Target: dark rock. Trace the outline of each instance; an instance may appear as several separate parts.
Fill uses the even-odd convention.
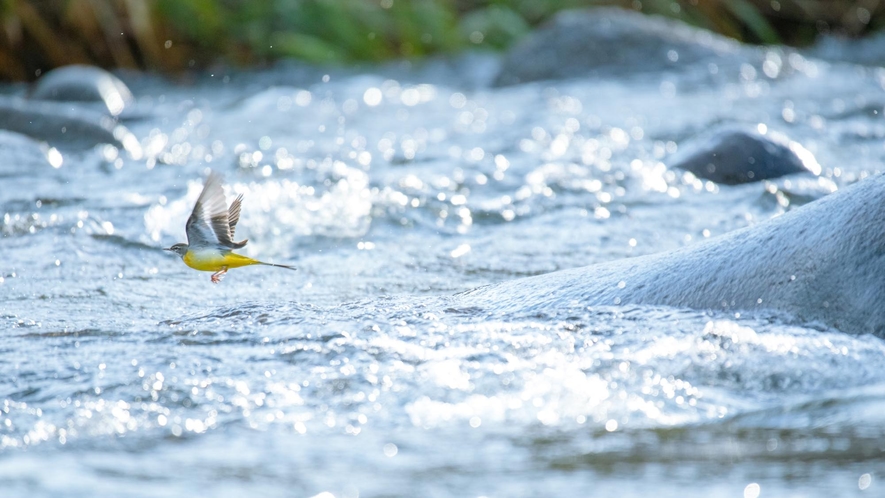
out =
[[[133,157],[141,157],[141,149],[138,140],[123,126],[110,117],[76,105],[51,102],[41,102],[16,98],[0,98],[0,128],[29,136],[38,140],[47,142],[51,145],[74,149],[88,149],[103,143],[111,144],[128,151]]]
[[[788,139],[782,135],[770,132],[762,133],[754,129],[726,128],[695,139],[686,145],[668,161],[669,167],[689,171],[698,177],[722,184],[733,185],[765,180],[798,173],[807,173],[820,174],[820,167],[811,153],[799,144]]]
[[[99,102],[104,104],[111,115],[116,116],[120,114],[126,106],[133,102],[133,96],[129,89],[123,82],[113,75],[97,67],[78,65],[70,65],[50,71],[37,81],[29,95],[30,99],[75,102]]]
[[[614,8],[593,9],[564,11],[509,52],[495,81],[497,87],[540,80],[561,79],[590,75],[658,72],[707,59],[723,62],[721,57],[738,52],[739,44],[709,32],[696,29],[679,22]]]

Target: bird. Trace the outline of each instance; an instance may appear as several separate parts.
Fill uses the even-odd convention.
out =
[[[196,270],[214,272],[211,277],[212,283],[218,284],[229,269],[252,265],[262,265],[297,270],[292,266],[262,262],[233,252],[234,249],[241,249],[247,244],[248,240],[233,242],[235,229],[239,219],[243,194],[239,195],[228,208],[222,185],[222,176],[212,170],[205,181],[203,189],[186,223],[187,243],[178,243],[163,249],[178,254],[187,266]]]

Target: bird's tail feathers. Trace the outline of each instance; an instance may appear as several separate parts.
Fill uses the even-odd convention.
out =
[[[260,262],[260,264],[268,266],[278,267],[287,269],[292,270],[296,270],[297,272],[297,268],[293,266],[278,264]]]

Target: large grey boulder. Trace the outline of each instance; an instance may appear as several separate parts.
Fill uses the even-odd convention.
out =
[[[495,82],[496,87],[541,80],[573,78],[578,76],[657,72],[677,69],[681,66],[704,60],[720,60],[734,56],[741,46],[737,43],[712,33],[687,26],[679,22],[615,8],[597,8],[563,11],[512,49],[506,56]]]
[[[775,312],[779,315],[786,314],[801,322],[816,322],[855,334],[869,333],[885,338],[885,181],[885,176],[877,175],[759,225],[739,230],[674,251],[628,259],[521,279],[481,288],[458,296],[466,305],[479,306],[502,312],[537,312],[579,304],[587,306],[659,305],[712,310]]]

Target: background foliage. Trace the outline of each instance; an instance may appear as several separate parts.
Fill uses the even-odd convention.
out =
[[[89,63],[105,67],[138,68],[168,72],[220,64],[254,65],[289,56],[318,63],[346,63],[454,52],[472,46],[503,50],[560,9],[608,4],[676,18],[749,43],[808,44],[820,33],[833,32],[854,37],[879,28],[885,20],[885,2],[878,0],[0,0],[0,80],[29,80],[56,66],[74,63]]]

